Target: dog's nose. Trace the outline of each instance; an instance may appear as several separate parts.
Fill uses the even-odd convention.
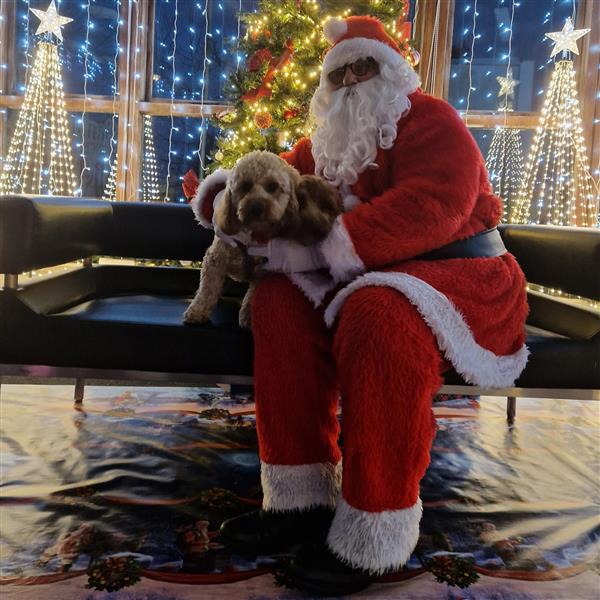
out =
[[[248,218],[257,220],[261,218],[263,214],[264,210],[264,205],[259,202],[254,202],[256,203],[249,204],[247,208],[247,214]]]

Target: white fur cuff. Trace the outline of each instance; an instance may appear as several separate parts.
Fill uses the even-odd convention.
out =
[[[304,510],[318,506],[327,506],[335,508],[336,503],[341,486],[342,468],[341,462],[337,464],[327,463],[319,463],[299,465],[280,465],[261,462],[261,480],[264,496],[262,509],[276,511]]]
[[[199,183],[196,193],[190,203],[197,220],[200,224],[206,228],[213,229],[212,219],[207,219],[204,213],[203,208],[205,201],[211,201],[217,190],[219,191],[225,188],[230,171],[229,169],[219,169],[209,175]]]
[[[378,512],[363,511],[353,507],[341,497],[327,538],[327,544],[332,551],[352,567],[362,569],[374,574],[380,574],[388,570],[397,570],[407,562],[419,539],[419,525],[422,514],[422,504],[420,498],[413,506],[403,509]]]
[[[338,216],[330,233],[320,244],[320,249],[329,268],[331,274],[336,282],[349,281],[366,270],[365,265],[358,256],[343,221],[342,216]]]

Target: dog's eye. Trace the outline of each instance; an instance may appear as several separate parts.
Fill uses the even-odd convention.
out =
[[[240,183],[238,187],[238,191],[243,194],[245,194],[249,192],[252,188],[253,187],[253,183],[249,180],[245,180]]]
[[[276,181],[272,180],[270,180],[265,184],[264,188],[267,192],[271,194],[275,192],[279,189],[279,185]]]

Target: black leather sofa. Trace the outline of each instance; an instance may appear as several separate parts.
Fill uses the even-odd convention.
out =
[[[92,264],[91,256],[198,261],[212,241],[212,233],[197,225],[188,205],[153,203],[111,202],[87,199],[20,196],[0,196],[0,273],[4,274],[4,285],[0,292],[0,376],[3,382],[76,380],[76,401],[83,397],[83,383],[122,382],[178,385],[216,383],[238,385],[252,385],[252,335],[237,326],[237,312],[245,286],[230,281],[209,325],[185,326],[181,317],[198,284],[198,270],[189,268]],[[530,291],[529,337],[531,357],[515,388],[485,391],[468,385],[454,372],[446,373],[444,392],[492,394],[509,396],[509,419],[514,416],[515,396],[600,399],[600,310],[592,304],[550,296],[541,291]],[[600,302],[600,230],[544,226],[504,225],[500,231],[509,250],[516,256],[530,282]],[[58,272],[48,278],[27,280],[18,276],[36,269],[72,262],[78,259],[86,259],[79,268]]]

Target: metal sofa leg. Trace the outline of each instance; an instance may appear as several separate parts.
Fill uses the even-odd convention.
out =
[[[507,397],[507,422],[512,425],[514,422],[516,414],[516,397]]]
[[[85,381],[83,378],[76,378],[75,383],[74,398],[75,404],[82,404],[84,395]]]

